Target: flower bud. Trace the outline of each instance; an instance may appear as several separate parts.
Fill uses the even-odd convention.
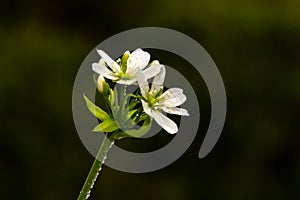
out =
[[[104,77],[100,75],[98,78],[97,83],[97,88],[100,94],[105,95],[107,94],[109,86],[107,82],[105,81]]]

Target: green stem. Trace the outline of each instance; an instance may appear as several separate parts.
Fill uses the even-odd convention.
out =
[[[98,175],[100,170],[101,170],[101,167],[105,160],[108,152],[112,145],[113,145],[114,141],[109,139],[107,136],[106,134],[99,149],[95,159],[88,175],[86,179],[78,197],[77,200],[84,200],[89,198],[91,190],[93,187]]]

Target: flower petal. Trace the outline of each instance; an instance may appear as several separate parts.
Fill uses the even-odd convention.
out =
[[[136,75],[137,81],[141,91],[142,96],[145,98],[147,97],[147,93],[149,92],[149,86],[144,74],[141,70],[139,70]]]
[[[164,115],[159,111],[154,110],[149,107],[147,103],[143,100],[142,101],[142,105],[145,112],[147,114],[152,118],[164,129],[171,134],[178,132],[178,128],[175,122],[174,122],[170,119]]]
[[[160,65],[162,66],[159,73],[155,76],[153,80],[151,89],[151,93],[154,93],[154,91],[159,91],[162,87],[164,82],[166,70],[165,71],[165,67],[164,65]],[[157,61],[156,61],[157,63],[159,62]]]
[[[165,99],[159,103],[160,106],[171,107],[175,107],[179,106],[185,102],[186,100],[186,96],[184,94],[180,94],[179,96],[173,98]]]
[[[99,65],[100,64],[104,66],[107,66],[105,61],[102,57],[99,61]]]
[[[170,119],[161,113],[162,112],[152,110],[151,115],[152,113],[152,116],[157,123],[164,129],[169,133],[172,134],[176,134],[174,133],[178,132],[178,128],[175,122],[174,122]]]
[[[171,88],[169,89],[162,94],[159,98],[162,99],[173,98],[181,94],[182,92],[183,94],[183,90],[180,88]]]
[[[141,70],[145,68],[148,64],[150,59],[150,54],[146,52],[139,48],[140,49],[137,49],[133,52],[130,55],[127,61],[127,72],[134,71],[138,70],[136,69],[141,69]]]
[[[118,62],[116,62],[107,55],[104,51],[100,50],[97,49],[98,54],[101,56],[106,63],[114,72],[119,73],[121,71],[120,66],[116,63]]]
[[[179,88],[171,88],[164,92],[159,98],[159,105],[161,106],[170,107],[174,107],[178,106],[182,104],[186,101],[187,98],[186,97],[183,93],[183,90]]]
[[[149,79],[153,77],[158,74],[163,66],[164,65],[154,64],[156,65],[151,65],[147,68],[144,70],[143,71],[144,74],[146,79]]]
[[[101,64],[97,63],[93,63],[92,66],[93,71],[94,71],[100,75],[112,80],[116,80],[119,78],[117,77],[105,66]]]
[[[167,113],[179,115],[184,116],[189,116],[189,114],[187,110],[182,108],[172,107],[162,107],[162,110],[166,112]]]
[[[125,85],[132,85],[135,81],[136,83],[136,78],[134,78],[125,80],[122,79],[118,81],[117,82],[117,83]]]
[[[108,70],[107,67],[101,64],[97,63],[93,63],[92,66],[92,70],[100,75],[102,75],[104,71]]]
[[[145,113],[149,115],[149,116],[153,118],[151,111],[151,109],[148,105],[144,100],[141,100],[143,108]]]

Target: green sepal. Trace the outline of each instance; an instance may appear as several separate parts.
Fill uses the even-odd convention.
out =
[[[93,103],[84,95],[83,96],[85,101],[88,109],[93,115],[102,121],[104,121],[109,118],[111,117],[103,110],[99,107],[97,106]]]
[[[138,123],[145,120],[149,117],[146,113],[141,113],[143,114],[139,115],[135,118],[134,119],[136,123]]]
[[[112,98],[115,100],[112,102],[111,103],[112,108],[114,105],[117,110],[119,107],[119,103],[118,94],[117,87],[113,87],[115,88],[112,90],[114,92],[110,92],[112,93],[110,94],[114,96]]]
[[[130,137],[125,133],[122,131],[118,131],[114,133],[113,133],[111,137],[113,140],[117,140],[125,138],[126,138]]]
[[[109,89],[109,93],[108,100],[109,101],[111,106],[114,105],[115,101],[115,97],[114,92],[112,89]]]
[[[129,107],[128,105],[129,110],[133,109],[139,102],[139,99],[135,97],[133,98],[132,99],[129,104]]]
[[[135,115],[135,112],[138,110],[136,109],[130,111],[129,110],[128,115],[130,119],[134,113]]]
[[[143,136],[150,130],[152,125],[152,121],[150,117],[147,117],[144,122],[141,128],[137,130],[134,129],[126,131],[126,134],[132,137],[134,137],[138,138]]]
[[[136,125],[136,122],[133,120],[138,110],[136,109],[130,111],[129,112],[127,108],[125,112],[126,114],[127,112],[127,114],[124,121],[124,125],[123,125],[125,129],[126,130],[130,129]]]

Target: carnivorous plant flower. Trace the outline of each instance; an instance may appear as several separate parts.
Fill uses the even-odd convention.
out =
[[[162,65],[154,63],[149,64],[150,58],[150,53],[146,52],[139,48],[131,53],[127,51],[123,54],[122,58],[115,61],[108,56],[103,50],[97,50],[97,51],[101,58],[98,63],[93,63],[92,66],[93,71],[106,78],[114,81],[120,84],[129,85],[133,84],[136,80],[136,75],[139,70],[142,70],[146,78],[149,79],[155,76],[159,72]]]
[[[140,71],[137,74],[137,79],[141,92],[143,98],[141,100],[144,111],[151,117],[164,129],[171,134],[178,132],[178,128],[175,122],[170,119],[161,112],[163,111],[167,113],[179,115],[184,116],[189,116],[188,110],[181,108],[176,107],[184,103],[186,101],[186,97],[183,93],[183,90],[179,88],[171,88],[163,92],[163,84],[165,77],[165,67],[163,66],[160,72],[155,76],[152,85],[150,90],[150,88],[144,73]]]

